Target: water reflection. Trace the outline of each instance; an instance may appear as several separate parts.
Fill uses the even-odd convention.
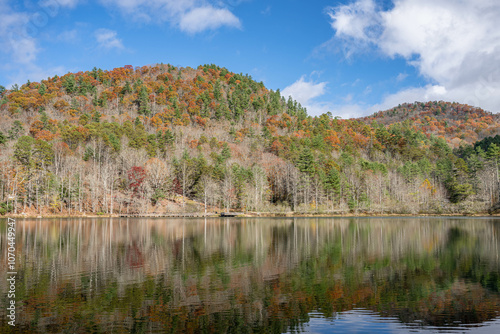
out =
[[[220,333],[321,331],[323,327],[340,331],[350,328],[349,317],[358,316],[369,326],[395,331],[476,328],[486,324],[499,331],[500,301],[499,220],[442,218],[288,219],[88,219],[17,220],[17,299],[19,307],[16,330],[30,332],[207,332]],[[6,220],[0,223],[2,259],[0,269],[6,273]],[[5,307],[0,312],[0,332],[7,333],[13,329],[6,324]],[[3,279],[0,284],[2,299],[6,302],[7,283]]]

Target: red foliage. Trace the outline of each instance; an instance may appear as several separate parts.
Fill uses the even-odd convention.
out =
[[[133,190],[133,196],[137,196],[138,197],[139,190],[143,183],[145,178],[146,178],[146,171],[144,167],[137,166],[133,166],[128,172],[129,188]]]
[[[174,193],[181,195],[183,194],[182,187],[182,186],[178,178],[175,178],[173,181],[173,189]]]
[[[284,149],[284,145],[278,140],[275,140],[271,146],[271,151],[276,154],[279,155],[280,152]]]
[[[199,116],[195,116],[194,118],[194,122],[204,128],[206,125],[207,119],[203,118]]]

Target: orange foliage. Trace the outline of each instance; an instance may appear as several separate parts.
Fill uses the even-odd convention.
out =
[[[340,146],[340,140],[335,132],[331,131],[330,130],[331,134],[326,137],[325,138],[325,142],[326,142],[332,146],[332,148],[339,148]]]
[[[36,133],[35,136],[36,139],[40,139],[46,141],[50,141],[54,139],[57,135],[52,133],[52,132],[45,130],[41,130]]]
[[[69,103],[61,99],[59,99],[59,100],[55,102],[53,106],[54,106],[55,109],[61,112],[67,110],[69,106]]]
[[[163,123],[162,119],[157,115],[156,115],[152,117],[150,121],[153,126],[157,128],[161,127]]]
[[[189,143],[189,146],[194,149],[194,148],[198,147],[199,143],[198,140],[194,139],[195,140],[191,140]]]
[[[31,125],[29,132],[32,136],[36,136],[36,135],[39,131],[43,130],[44,126],[44,124],[39,120],[35,120]]]
[[[203,118],[199,116],[195,116],[194,118],[194,122],[204,128],[206,125],[207,119]]]

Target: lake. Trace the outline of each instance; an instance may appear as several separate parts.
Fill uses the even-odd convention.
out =
[[[329,333],[362,333],[457,332],[500,333],[500,218],[419,218],[231,218],[183,219],[16,219],[16,327],[8,326],[7,310],[9,285],[6,279],[1,280],[0,332],[61,333]],[[7,259],[7,219],[0,220],[1,271],[9,273]]]

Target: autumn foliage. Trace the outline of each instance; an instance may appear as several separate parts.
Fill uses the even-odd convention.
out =
[[[484,210],[496,200],[497,182],[493,179],[498,163],[494,147],[488,154],[489,144],[477,152],[475,145],[466,152],[460,149],[500,133],[499,116],[476,107],[442,101],[409,103],[359,119],[341,119],[329,113],[313,117],[298,102],[282,97],[279,91],[269,90],[250,76],[234,73],[215,65],[203,65],[195,69],[159,64],[139,67],[126,66],[110,70],[94,69],[16,86],[0,94],[0,157],[10,162],[0,176],[0,203],[15,197],[14,210],[38,209],[54,204],[59,212],[156,210],[161,200],[176,200],[176,194],[182,194],[184,211],[186,198],[214,207],[229,209],[345,212],[360,210],[384,212],[388,210],[402,212],[452,210],[453,202],[472,201],[474,210]],[[148,160],[161,162],[154,175],[148,172]]]

